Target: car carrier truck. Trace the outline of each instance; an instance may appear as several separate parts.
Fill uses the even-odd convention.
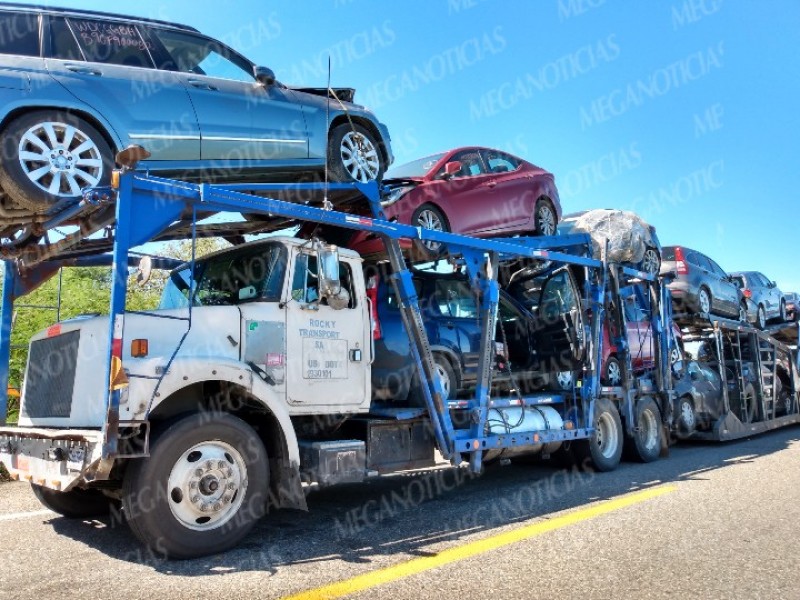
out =
[[[0,427],[0,458],[14,479],[29,481],[42,504],[67,517],[86,517],[118,505],[134,533],[158,553],[177,558],[201,556],[234,547],[270,506],[306,509],[307,484],[329,485],[433,465],[436,451],[453,465],[480,471],[485,463],[520,454],[566,455],[604,472],[617,466],[625,445],[640,460],[656,460],[664,451],[673,415],[665,289],[651,276],[593,257],[589,235],[484,240],[384,221],[379,184],[192,184],[137,172],[129,166],[115,173],[111,187],[87,191],[78,211],[106,213],[115,202],[116,220],[110,235],[99,238],[76,235],[5,263],[0,354],[0,389],[6,390],[13,302],[66,265],[109,261],[113,282],[109,315],[58,322],[31,339],[18,425]],[[273,237],[224,250],[172,270],[158,311],[125,310],[131,249],[152,240],[252,232],[259,221],[202,224],[197,217],[214,213],[260,215],[262,224],[295,222],[365,231],[380,234],[414,358],[422,406],[375,401],[370,388],[370,365],[374,355],[371,303],[361,259],[355,252],[312,238]],[[445,400],[427,339],[420,305],[400,240],[439,241],[471,287],[479,307],[481,340],[477,382],[470,397]],[[544,386],[529,393],[501,393],[491,384],[502,349],[502,326],[498,326],[498,272],[504,264],[521,258],[542,269],[546,280],[536,318],[550,341],[539,348],[541,373],[572,370],[580,384],[566,390]],[[643,375],[633,373],[624,334],[613,341],[621,351],[622,387],[602,388],[599,378],[603,323],[610,319],[624,333],[624,302],[631,294],[645,294],[652,303],[656,367]],[[362,195],[375,218],[334,210],[327,198],[328,191]],[[322,196],[321,206],[273,199],[297,191]],[[6,418],[6,398],[0,395],[0,417]]]

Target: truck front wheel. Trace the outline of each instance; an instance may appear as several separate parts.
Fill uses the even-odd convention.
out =
[[[63,492],[52,490],[32,483],[32,491],[43,506],[67,518],[74,519],[83,519],[102,516],[109,514],[112,500],[104,495],[97,489],[84,489],[76,488],[72,490]]]
[[[191,415],[173,423],[157,435],[151,444],[150,458],[133,461],[126,471],[123,490],[123,507],[128,523],[136,536],[156,552],[172,558],[192,558],[222,552],[236,545],[251,529],[266,510],[269,478],[267,453],[262,442],[250,426],[230,414],[206,414]]]

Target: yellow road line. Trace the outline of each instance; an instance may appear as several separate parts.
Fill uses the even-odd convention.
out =
[[[598,503],[590,507],[493,536],[447,549],[433,556],[416,558],[404,563],[370,572],[345,580],[299,593],[285,598],[284,600],[326,600],[339,598],[432,569],[494,550],[633,505],[640,503],[677,490],[677,485],[663,485]]]

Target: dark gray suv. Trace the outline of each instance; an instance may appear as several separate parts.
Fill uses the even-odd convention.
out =
[[[735,319],[745,322],[747,307],[742,292],[731,277],[714,261],[700,252],[681,246],[667,246],[662,249],[662,260],[660,275],[670,277],[667,286],[671,293],[676,318],[683,314],[692,313],[707,317],[713,314]]]
[[[270,69],[256,65],[226,45],[179,24],[94,12],[0,4],[0,188],[0,236],[6,246],[28,239],[21,229],[74,202],[83,188],[108,182],[116,152],[133,143],[145,147],[152,155],[141,167],[168,175],[207,180],[295,180],[323,171],[327,162],[332,180],[364,182],[380,178],[393,159],[388,131],[367,109],[352,103],[353,89],[294,89],[279,83]]]

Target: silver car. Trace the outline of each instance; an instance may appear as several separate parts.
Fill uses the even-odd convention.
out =
[[[770,319],[777,319],[780,323],[788,320],[786,301],[783,294],[774,281],[769,280],[766,276],[759,272],[745,271],[747,272],[734,272],[729,274],[734,283],[741,289],[747,303],[747,309],[748,321],[755,324],[759,329],[764,329]]]
[[[207,180],[293,181],[323,172],[327,163],[331,180],[364,182],[380,178],[393,159],[388,131],[369,110],[352,103],[353,89],[294,89],[279,83],[269,68],[258,66],[227,46],[185,25],[95,12],[0,4],[0,188],[0,236],[4,246],[24,244],[37,233],[35,224],[79,199],[82,188],[108,183],[116,152],[132,144],[143,146],[152,154],[140,167],[168,175]]]

